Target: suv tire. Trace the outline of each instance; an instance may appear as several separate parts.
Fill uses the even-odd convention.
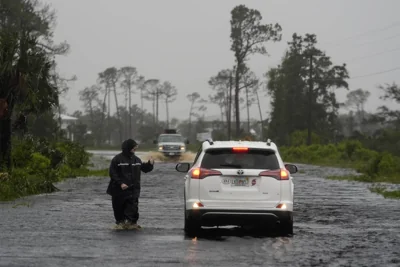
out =
[[[185,222],[184,229],[185,233],[189,236],[196,236],[196,234],[200,231],[201,227],[200,224],[192,220],[185,217],[185,219],[184,224]]]
[[[286,236],[289,235],[293,235],[293,220],[289,219],[288,219],[280,222],[279,227],[279,231],[280,235]]]

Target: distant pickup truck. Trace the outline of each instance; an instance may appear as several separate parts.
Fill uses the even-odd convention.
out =
[[[160,152],[164,154],[164,156],[171,157],[178,157],[182,155],[182,154],[186,152],[186,144],[189,144],[189,141],[184,139],[181,134],[177,133],[177,131],[173,129],[166,129],[163,133],[159,135],[158,139],[153,141],[153,143],[157,145],[157,149],[159,153]]]

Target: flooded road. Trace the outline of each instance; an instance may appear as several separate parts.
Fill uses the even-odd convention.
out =
[[[140,231],[115,231],[110,198],[105,192],[109,178],[87,178],[71,179],[57,185],[62,191],[49,195],[33,196],[10,203],[0,203],[0,266],[219,266],[400,266],[400,201],[387,199],[370,192],[367,184],[351,182],[326,180],[320,177],[336,174],[343,174],[342,170],[299,165],[300,173],[295,175],[295,196],[294,237],[255,237],[241,230],[208,229],[195,239],[185,237],[183,230],[183,176],[175,171],[175,163],[157,163],[154,172],[142,175],[142,195],[140,199],[140,217],[139,222],[144,228]]]

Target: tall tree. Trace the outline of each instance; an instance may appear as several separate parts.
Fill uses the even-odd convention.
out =
[[[360,112],[364,112],[364,106],[370,95],[370,92],[359,88],[359,89],[351,91],[347,94],[347,99],[345,103],[346,107],[351,108],[356,108],[356,111],[360,113]]]
[[[192,93],[187,95],[187,98],[190,104],[189,114],[188,127],[188,138],[191,138],[192,136],[192,131],[191,133],[192,125],[192,117],[197,115],[198,114],[194,111],[205,111],[206,109],[207,108],[203,105],[196,105],[199,104],[205,103],[205,100],[201,99],[201,97],[199,93],[195,92]]]
[[[233,71],[229,69],[224,69],[219,72],[216,76],[211,77],[208,83],[215,92],[214,95],[209,96],[212,103],[219,102],[218,106],[223,104],[224,113],[226,117],[227,127],[227,134],[229,141],[231,138],[232,116],[232,100],[233,78]],[[221,111],[222,113],[222,108]]]
[[[140,92],[140,99],[141,103],[140,108],[143,112],[144,108],[144,101],[146,93],[145,82],[145,77],[143,76],[139,76],[136,81],[136,86],[137,88]],[[144,118],[144,114],[142,112],[141,116],[141,119],[140,124],[143,125]]]
[[[128,103],[129,128],[128,135],[132,137],[132,104],[131,99],[132,93],[134,93],[133,89],[133,85],[134,85],[137,79],[137,71],[135,67],[127,66],[123,67],[119,70],[120,74],[121,78],[122,76],[121,86],[125,91],[126,97],[127,95]]]
[[[360,88],[359,89],[351,91],[347,94],[347,99],[345,103],[345,106],[350,109],[355,108],[357,116],[360,122],[360,127],[361,133],[363,130],[363,122],[365,118],[364,113],[365,113],[364,106],[370,95],[370,94],[371,93]]]
[[[122,142],[123,136],[123,132],[118,103],[118,98],[117,85],[120,78],[120,74],[117,69],[118,68],[112,67],[110,67],[103,71],[103,72],[99,73],[100,82],[105,84],[106,88],[108,88],[108,94],[109,104],[108,102],[109,115],[110,117],[110,97],[111,89],[114,94],[115,105],[116,109],[117,116],[119,123],[119,132],[120,140],[118,141]]]
[[[91,125],[92,129],[95,124],[95,119],[94,115],[95,109],[95,104],[100,102],[99,97],[99,93],[100,89],[97,85],[93,85],[90,87],[86,87],[81,91],[79,92],[80,98],[80,99],[83,103],[84,104],[85,112],[88,112],[90,117]]]
[[[161,82],[157,79],[150,79],[145,81],[144,85],[146,92],[146,97],[148,100],[153,102],[153,109],[154,125],[158,125],[158,109],[160,96],[162,95],[162,91],[160,90],[160,86],[159,82]]]
[[[171,103],[175,101],[176,100],[175,96],[176,97],[178,93],[177,90],[170,82],[166,81],[167,82],[164,82],[162,86],[162,90],[163,96],[165,100],[166,110],[166,123],[168,129],[169,127],[169,103]]]
[[[54,62],[52,58],[55,55],[62,55],[66,53],[69,47],[66,43],[58,45],[54,45],[52,37],[55,14],[48,5],[40,5],[38,1],[18,0],[5,0],[0,2],[0,116],[0,171],[11,168],[11,120],[15,108],[24,114],[37,114],[46,112],[58,105],[58,89],[51,79]]]
[[[255,101],[253,93],[254,93],[254,88],[258,86],[259,81],[257,77],[253,72],[248,69],[247,69],[245,74],[243,74],[243,85],[245,89],[245,94],[246,100],[245,100],[247,115],[247,131],[250,132],[250,107]]]
[[[261,84],[258,83],[258,84],[253,87],[253,89],[252,93],[255,97],[255,102],[257,105],[259,111],[260,121],[261,132],[260,134],[262,140],[264,137],[264,123],[262,113],[261,104],[259,96],[259,92]]]
[[[386,106],[382,106],[378,108],[379,113],[378,114],[382,119],[384,121],[395,126],[395,128],[400,129],[400,110],[391,110]],[[400,105],[400,87],[395,83],[391,84],[386,84],[382,86],[377,87],[382,90],[384,94],[380,98],[383,100],[390,100],[395,102]]]
[[[240,132],[240,113],[239,102],[240,84],[241,76],[244,72],[246,62],[249,58],[250,55],[257,54],[266,55],[267,51],[264,44],[269,41],[281,41],[281,27],[278,23],[274,25],[270,24],[261,24],[262,16],[258,10],[248,8],[244,5],[238,5],[231,12],[231,50],[234,52],[236,65],[235,68],[235,102],[236,124],[236,135],[239,136]]]
[[[272,108],[270,125],[271,133],[276,138],[280,138],[282,143],[289,143],[288,136],[293,132],[297,130],[307,130],[307,143],[311,145],[311,134],[314,130],[329,137],[334,131],[339,105],[336,100],[334,89],[341,88],[349,88],[346,80],[349,76],[345,64],[341,65],[333,65],[330,58],[322,51],[316,48],[317,41],[315,34],[306,34],[304,38],[294,33],[291,42],[289,42],[289,48],[284,57],[281,65],[270,70],[267,75],[268,79],[268,91],[271,96],[271,104]],[[284,132],[287,136],[282,136]]]
[[[224,123],[224,113],[226,112],[225,109],[226,101],[225,97],[224,92],[218,91],[220,92],[217,92],[213,95],[209,95],[209,101],[212,103],[217,105],[220,109],[221,120],[220,120],[223,125]]]

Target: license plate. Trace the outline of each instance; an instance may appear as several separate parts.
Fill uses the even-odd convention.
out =
[[[169,153],[169,155],[175,155],[175,153]]]
[[[247,178],[224,178],[222,179],[222,183],[228,185],[232,186],[247,187],[249,186],[249,178],[245,177]]]

